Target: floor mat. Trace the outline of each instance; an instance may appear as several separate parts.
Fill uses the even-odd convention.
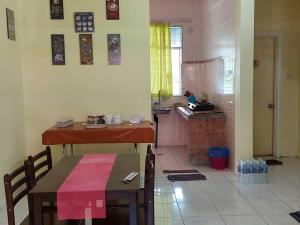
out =
[[[177,174],[184,173],[182,174],[187,173],[199,173],[199,171],[197,170],[164,170],[163,173],[168,174],[172,174],[172,173]]]
[[[296,211],[298,212],[290,213],[290,214],[292,217],[300,223],[300,211]]]
[[[206,176],[203,175],[199,173],[195,173],[197,174],[189,174],[173,175],[168,175],[167,179],[168,178],[171,182],[180,181],[191,181],[202,180],[206,180]]]
[[[270,166],[279,165],[283,165],[283,163],[281,161],[273,159],[268,159],[270,160],[265,160],[268,165]]]

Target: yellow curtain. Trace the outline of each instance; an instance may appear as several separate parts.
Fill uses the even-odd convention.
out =
[[[166,23],[152,23],[150,28],[151,60],[151,93],[152,97],[157,97],[159,92],[162,97],[170,97],[173,93],[172,80],[171,43],[171,32],[170,25]]]

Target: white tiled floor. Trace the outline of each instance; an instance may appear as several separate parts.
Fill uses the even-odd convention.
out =
[[[157,155],[157,163],[155,193],[155,207],[156,225],[295,225],[300,224],[288,215],[294,210],[299,210],[300,204],[300,159],[281,159],[285,165],[281,166],[269,167],[269,180],[267,184],[255,185],[240,185],[238,179],[232,172],[227,170],[220,172],[214,170],[209,167],[192,167],[187,165],[187,156],[185,148],[181,147],[170,147],[166,148],[159,148],[158,152],[164,155]],[[179,182],[172,183],[167,180],[165,175],[161,171],[165,169],[192,169],[197,169],[202,173],[207,176],[207,181]],[[16,212],[18,221],[28,213],[26,206],[27,204],[25,199],[17,208]],[[6,213],[4,209],[0,209],[0,225],[6,224]]]
[[[184,147],[166,147],[157,149],[159,153],[164,155],[157,155],[156,194],[156,212],[164,209],[156,215],[156,225],[295,225],[300,224],[288,215],[295,210],[299,210],[300,204],[300,159],[281,159],[285,165],[279,166],[269,167],[269,180],[267,184],[255,185],[240,185],[238,178],[235,174],[228,170],[220,172],[214,170],[209,167],[202,167],[188,166],[186,151]],[[197,169],[202,173],[207,176],[207,181],[187,182],[178,182],[172,183],[167,180],[165,175],[161,171],[165,169],[192,169]],[[163,208],[161,203],[166,202]]]

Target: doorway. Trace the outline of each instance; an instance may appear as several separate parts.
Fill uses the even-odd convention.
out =
[[[275,111],[276,90],[275,86],[276,76],[276,55],[277,45],[276,38],[272,37],[255,37],[254,62],[254,110],[253,114],[254,118],[254,156],[274,156],[274,149]]]

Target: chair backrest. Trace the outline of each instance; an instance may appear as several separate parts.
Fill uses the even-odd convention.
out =
[[[147,225],[154,225],[154,192],[155,172],[155,168],[154,163],[150,156],[152,155],[147,155],[146,159],[145,182],[144,196],[146,209],[147,211],[146,217]],[[155,160],[155,154],[154,156],[154,162]]]
[[[28,159],[28,163],[30,179],[31,185],[33,186],[42,178],[52,169],[52,162],[51,149],[48,145],[45,150],[41,152],[34,156],[29,156]]]
[[[151,145],[148,145],[147,148],[147,154],[150,158],[150,159],[153,163],[155,168],[155,155],[151,147]]]
[[[8,225],[15,225],[15,215],[14,208],[17,203],[25,196],[27,195],[31,187],[30,179],[29,178],[28,165],[28,161],[25,161],[23,166],[20,167],[14,171],[10,174],[6,174],[4,177],[4,182],[6,199],[7,213]]]
[[[155,154],[154,153],[152,149],[150,143],[147,147],[147,155],[151,154]]]

